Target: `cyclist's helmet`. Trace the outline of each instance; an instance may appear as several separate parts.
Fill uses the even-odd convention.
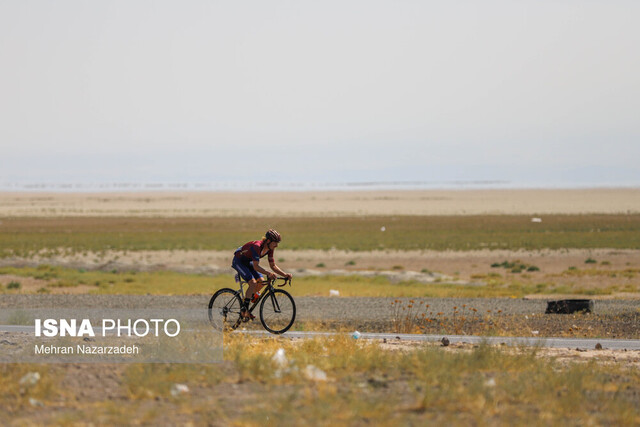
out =
[[[281,236],[277,231],[273,229],[269,229],[266,233],[265,235],[266,239],[267,239],[274,242],[280,242],[281,240]]]

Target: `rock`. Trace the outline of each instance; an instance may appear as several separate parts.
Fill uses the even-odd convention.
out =
[[[272,357],[272,361],[276,364],[277,367],[281,369],[286,367],[288,365],[288,361],[284,350],[285,349],[279,348],[276,352]]]
[[[338,297],[340,296],[340,292],[337,290],[331,289],[329,292],[329,296],[332,297]]]
[[[45,405],[40,401],[38,400],[33,398],[29,398],[29,402],[31,406],[38,407],[42,407]]]
[[[587,313],[592,313],[594,310],[594,301],[586,299],[565,299],[567,300],[548,301],[546,311],[545,309],[545,314],[570,314],[578,312]],[[571,325],[575,328],[578,328],[574,325]]]
[[[188,393],[190,391],[187,385],[181,384],[173,384],[170,391],[172,396],[175,397],[179,396],[179,395]]]
[[[602,350],[603,348],[601,344],[600,343],[596,343],[595,348],[597,350]]]
[[[494,378],[490,378],[485,382],[485,386],[490,387],[494,387],[496,386],[496,382]]]
[[[388,387],[387,380],[384,378],[379,376],[375,376],[368,379],[367,382],[369,385],[375,388],[386,388]]]
[[[450,342],[448,338],[444,337],[443,337],[441,341],[443,347],[444,346],[449,346]]]
[[[32,386],[38,383],[40,379],[40,374],[37,372],[29,372],[20,379],[19,384],[22,385]]]
[[[313,365],[307,365],[302,373],[306,379],[314,381],[327,381],[327,376],[325,372],[318,368]]]

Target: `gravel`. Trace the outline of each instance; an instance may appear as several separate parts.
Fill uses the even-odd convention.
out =
[[[353,320],[384,321],[391,320],[394,315],[394,301],[398,301],[398,305],[405,308],[414,300],[414,309],[422,302],[429,305],[428,311],[435,314],[440,312],[450,316],[456,306],[460,312],[464,304],[466,310],[476,309],[479,315],[490,311],[495,314],[500,310],[503,315],[518,315],[543,314],[546,308],[546,301],[505,298],[367,298],[328,297],[296,297],[297,321],[346,321]],[[147,308],[206,308],[210,295],[180,296],[128,295],[84,295],[0,295],[0,308],[113,308],[124,309]],[[614,314],[637,313],[640,306],[639,300],[596,300],[593,313],[610,315]]]

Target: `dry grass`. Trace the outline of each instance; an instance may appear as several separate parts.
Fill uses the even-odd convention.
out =
[[[43,365],[19,364],[0,364],[0,420],[10,419],[4,416],[22,411],[33,406],[30,402],[30,399],[34,399],[39,402],[51,400],[55,400],[59,396],[62,391],[56,385],[59,380],[59,376],[51,370],[49,366]],[[40,379],[34,384],[25,383],[21,384],[21,379],[31,373],[40,375]]]
[[[274,339],[257,339],[239,335],[227,337],[226,359],[235,365],[237,376],[230,381],[268,384],[273,392],[285,399],[270,399],[247,409],[239,420],[257,424],[268,419],[275,423],[306,424],[330,423],[349,424],[369,420],[388,425],[437,420],[461,423],[478,423],[496,421],[526,423],[535,414],[548,421],[572,420],[580,424],[609,422],[626,424],[640,421],[637,396],[639,375],[637,371],[605,367],[592,363],[585,366],[559,366],[554,360],[538,358],[534,349],[513,352],[483,345],[468,352],[449,352],[437,347],[423,346],[410,352],[391,352],[382,350],[379,344],[354,340],[347,335],[296,342]],[[326,373],[328,381],[310,381],[303,370],[310,364]],[[285,367],[272,359],[278,349],[283,349],[288,361]]]
[[[201,386],[206,387],[216,384],[221,381],[223,377],[219,368],[215,365],[171,364],[132,364],[127,366],[125,371],[123,385],[126,391],[127,396],[131,399],[140,399],[171,398],[171,386],[174,384],[183,384],[188,383],[194,386]]]
[[[132,365],[121,372],[119,380],[124,399],[69,402],[65,410],[55,410],[46,396],[42,397],[45,406],[36,415],[23,405],[12,405],[4,413],[26,422],[37,420],[43,423],[75,423],[79,422],[172,424],[189,422],[218,425],[353,425],[372,423],[379,425],[442,423],[460,425],[506,423],[513,425],[530,424],[532,419],[548,424],[588,425],[593,424],[633,425],[640,422],[640,375],[637,370],[618,365],[606,365],[595,362],[561,363],[552,358],[540,357],[538,349],[504,349],[485,345],[455,349],[424,345],[397,351],[385,350],[381,344],[339,336],[300,341],[281,339],[260,339],[234,334],[226,337],[225,362],[217,365]],[[187,385],[190,391],[175,397],[167,391],[177,382]],[[23,371],[10,372],[16,365],[4,369],[9,383],[16,382]],[[279,349],[283,349],[287,362],[283,364],[272,359]],[[324,372],[326,379],[309,376],[312,370]],[[3,403],[21,400],[4,393]]]
[[[495,336],[520,336],[590,338],[619,338],[636,339],[640,338],[640,310],[634,313],[615,314],[583,314],[579,313],[568,315],[531,314],[525,315],[505,314],[500,310],[489,310],[482,312],[470,305],[462,304],[447,312],[434,311],[426,301],[407,301],[396,300],[390,304],[394,314],[390,324],[382,323],[369,330],[392,331],[399,333]]]
[[[551,357],[541,357],[538,349],[508,349],[483,345],[457,349],[424,344],[391,352],[381,343],[355,340],[346,335],[295,341],[282,338],[255,338],[238,334],[225,336],[225,363],[212,365],[140,364],[116,369],[112,366],[86,365],[84,372],[111,370],[119,385],[118,398],[108,398],[97,393],[87,398],[77,390],[57,391],[59,377],[73,374],[73,368],[63,364],[50,369],[42,366],[2,365],[0,415],[19,424],[70,424],[91,422],[105,424],[182,424],[186,423],[222,425],[348,425],[372,423],[378,425],[421,424],[433,422],[461,425],[505,423],[519,425],[530,424],[532,418],[546,424],[568,423],[574,425],[604,424],[633,425],[640,422],[640,372],[624,365],[589,362],[562,363]],[[22,393],[16,385],[24,373],[36,369],[43,377],[35,389]],[[174,396],[169,392],[176,383],[187,385],[189,392]],[[28,402],[27,396],[36,396],[43,406],[36,410]],[[279,363],[273,358],[280,348],[284,351],[286,363]],[[324,373],[327,379],[317,376],[318,372]],[[90,384],[77,384],[82,389]]]

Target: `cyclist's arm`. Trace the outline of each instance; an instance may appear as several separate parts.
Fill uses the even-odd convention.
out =
[[[281,276],[284,277],[291,277],[292,275],[285,272],[276,265],[275,262],[271,262],[270,265],[271,269]]]
[[[254,269],[260,273],[264,274],[268,277],[270,277],[275,274],[263,268],[259,265],[259,260],[253,260],[252,263]]]

